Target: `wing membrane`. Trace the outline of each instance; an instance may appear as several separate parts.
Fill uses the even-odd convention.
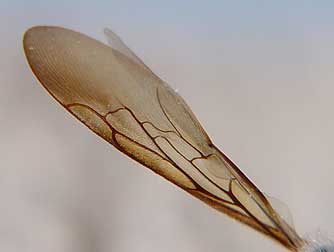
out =
[[[109,30],[104,30],[110,41],[110,47],[84,35],[67,29],[55,27],[36,27],[27,31],[24,37],[24,48],[28,62],[36,76],[49,93],[66,109],[97,134],[124,153],[182,188],[207,204],[276,240],[288,249],[297,250],[303,242],[292,228],[276,213],[264,196],[240,170],[221,152],[213,144],[190,109],[181,97],[163,81],[152,72],[122,41],[118,36]]]

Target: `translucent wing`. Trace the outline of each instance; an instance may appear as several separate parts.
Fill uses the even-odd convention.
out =
[[[214,146],[194,115],[181,97],[159,78],[111,31],[105,30],[111,41],[112,48],[82,34],[62,28],[52,27],[36,27],[27,31],[24,37],[24,48],[28,62],[36,76],[49,93],[66,109],[97,134],[113,145],[122,152],[164,177],[214,208],[274,239],[290,250],[297,250],[303,242],[291,227],[275,212],[266,198],[236,166],[221,152]]]
[[[148,70],[153,74],[154,74],[144,63],[140,58],[135,55],[121,39],[120,37],[111,30],[107,28],[104,29],[104,34],[106,35],[108,42],[109,45],[115,50],[116,50],[135,62],[137,63]]]

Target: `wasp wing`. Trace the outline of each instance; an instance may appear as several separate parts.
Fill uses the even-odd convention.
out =
[[[112,47],[106,45],[80,33],[57,27],[34,27],[27,31],[24,37],[24,50],[30,66],[35,75],[50,94],[66,109],[97,134],[113,145],[122,152],[134,159],[211,206],[272,238],[290,250],[297,250],[302,241],[292,228],[275,212],[266,198],[238,168],[232,161],[215,147],[188,106],[180,96],[162,80],[153,73],[122,41],[118,36],[109,30],[104,30]]]

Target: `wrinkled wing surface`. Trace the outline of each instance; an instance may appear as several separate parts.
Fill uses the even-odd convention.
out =
[[[295,232],[273,209],[266,198],[238,168],[221,152],[213,144],[190,109],[181,97],[162,80],[153,73],[122,41],[117,35],[106,28],[105,33],[111,46],[106,45],[80,33],[57,27],[33,27],[26,32],[24,38],[24,49],[29,65],[36,76],[49,93],[66,109],[93,131],[122,152],[216,209],[274,239],[290,250],[297,250],[302,242]]]

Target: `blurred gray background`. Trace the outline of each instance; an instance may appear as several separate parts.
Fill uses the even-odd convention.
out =
[[[23,32],[33,25],[58,25],[77,30],[104,41],[103,27],[112,28],[156,73],[178,90],[187,101],[213,140],[266,194],[274,196],[287,204],[292,212],[296,229],[303,235],[319,231],[334,238],[333,198],[334,152],[333,88],[334,74],[334,2],[330,1],[142,1],[45,1],[1,0],[0,5],[0,197],[0,251],[108,252],[193,251],[245,251],[279,252],[284,250],[266,238],[211,209],[127,158],[90,132],[67,113],[42,89],[28,68],[23,53],[21,43]]]

